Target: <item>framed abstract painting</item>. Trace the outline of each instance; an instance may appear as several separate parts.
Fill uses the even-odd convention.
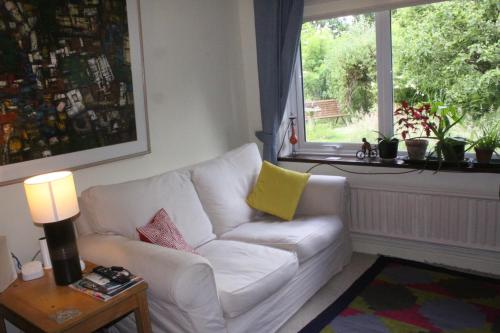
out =
[[[139,0],[18,0],[14,1],[0,1],[0,184],[6,184],[37,174],[63,169],[74,169],[147,153],[150,151],[147,122],[146,100]]]

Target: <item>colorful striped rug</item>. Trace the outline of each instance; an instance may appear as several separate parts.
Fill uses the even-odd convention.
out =
[[[301,333],[317,332],[326,333],[475,333],[500,333],[500,280],[462,273],[426,264],[386,257],[380,257],[373,266],[358,279],[343,295],[303,329]]]

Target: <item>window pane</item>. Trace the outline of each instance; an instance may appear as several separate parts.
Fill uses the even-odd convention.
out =
[[[465,0],[455,0],[426,5],[392,10],[393,75],[394,81],[394,99],[396,103],[406,100],[412,104],[428,102],[439,102],[460,107],[468,113],[462,122],[451,130],[450,134],[454,136],[469,137],[483,121],[489,121],[499,114],[500,98],[499,90],[500,74],[499,68],[500,54],[498,20],[498,2],[494,0],[471,1]]]
[[[376,46],[374,13],[303,23],[301,39],[305,126],[306,142],[329,142],[360,143],[364,136],[370,141],[374,142],[377,136],[378,124],[376,71]]]

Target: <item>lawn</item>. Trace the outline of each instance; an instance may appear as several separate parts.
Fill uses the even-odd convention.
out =
[[[306,140],[309,142],[325,142],[348,143],[361,143],[364,136],[370,142],[375,144],[378,134],[374,131],[378,130],[378,112],[372,112],[362,117],[346,121],[346,123],[339,119],[337,123],[332,119],[324,119],[308,120],[306,124]]]

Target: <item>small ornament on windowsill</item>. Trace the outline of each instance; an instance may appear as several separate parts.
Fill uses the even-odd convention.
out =
[[[376,148],[372,148],[371,144],[365,139],[367,138],[362,138],[363,143],[361,147],[361,150],[357,151],[356,156],[359,159],[370,158],[374,158],[378,156],[378,149]]]
[[[292,146],[292,156],[295,156],[296,154],[295,146],[298,142],[298,140],[295,129],[295,124],[294,122],[296,118],[295,116],[290,116],[289,118],[290,122],[291,132],[289,139],[289,142]]]

